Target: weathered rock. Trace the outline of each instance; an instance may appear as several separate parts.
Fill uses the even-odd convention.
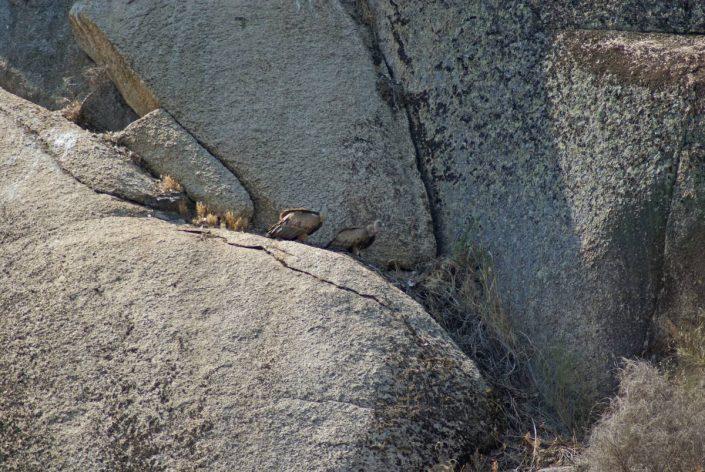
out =
[[[88,89],[88,83],[83,71],[91,66],[91,61],[80,49],[74,40],[68,21],[68,12],[74,0],[0,0],[0,86],[18,95],[52,109],[61,108],[69,102],[82,96]]]
[[[116,137],[118,143],[124,145],[139,155],[154,173],[161,175],[170,175],[182,184],[187,194],[195,201],[203,202],[211,210],[221,215],[231,210],[236,216],[252,219],[253,211],[253,204],[247,192],[233,174],[205,149],[164,110],[157,109],[132,124]]]
[[[684,141],[684,146],[679,158],[679,169],[671,207],[668,229],[666,235],[664,270],[664,290],[659,302],[654,350],[663,352],[667,347],[679,346],[684,340],[683,334],[687,336],[705,327],[705,240],[705,151],[703,131],[705,126],[702,122],[704,110],[700,109]]]
[[[115,196],[156,208],[175,211],[179,200],[184,196],[179,194],[163,195],[158,186],[158,182],[133,162],[126,150],[117,147],[97,136],[68,121],[59,114],[31,104],[14,95],[0,89],[0,111],[11,117],[15,124],[35,135],[62,170],[97,192]]]
[[[312,243],[328,243],[342,228],[365,225],[380,218],[387,229],[364,255],[375,262],[410,265],[435,255],[435,242],[425,189],[418,172],[405,113],[393,110],[376,91],[379,74],[353,20],[336,0],[331,2],[227,1],[197,1],[186,3],[169,0],[138,1],[126,6],[121,0],[79,1],[71,11],[71,22],[81,45],[96,62],[104,64],[128,103],[142,116],[160,106],[169,112],[182,126],[238,176],[255,203],[255,225],[261,230],[274,223],[281,208],[327,209],[328,221],[312,238]]]
[[[83,125],[93,130],[103,132],[114,132],[122,130],[138,118],[134,111],[125,103],[119,92],[112,82],[106,79],[99,84],[83,101],[80,107],[78,120]]]
[[[483,444],[491,433],[485,387],[473,363],[464,356],[422,308],[384,280],[346,256],[294,243],[279,243],[256,236],[222,231],[209,235],[149,217],[145,208],[91,190],[57,167],[55,154],[45,146],[41,130],[54,127],[54,116],[3,93],[0,111],[0,274],[0,468],[10,470],[372,470],[397,468],[417,470]],[[23,124],[32,115],[33,129]]]
[[[528,334],[543,353],[542,365],[549,364],[546,376],[557,379],[555,361],[570,366],[564,382],[599,397],[610,384],[603,378],[615,358],[641,351],[662,278],[664,236],[680,142],[689,122],[697,84],[686,84],[696,61],[701,60],[697,38],[685,48],[669,36],[634,37],[600,32],[592,40],[581,33],[562,33],[554,44],[554,31],[567,27],[616,28],[635,30],[702,31],[702,9],[691,9],[688,2],[642,1],[614,2],[537,2],[520,0],[493,4],[489,2],[399,2],[372,0],[368,1],[379,46],[396,79],[403,84],[423,168],[428,180],[441,248],[448,253],[459,240],[486,248],[494,257],[499,290],[517,329]],[[569,404],[579,403],[580,392],[568,388]],[[581,50],[567,45],[583,41],[590,46]],[[660,64],[664,60],[675,68],[669,73]],[[675,64],[668,55],[691,62]]]
[[[551,116],[561,181],[559,188],[570,213],[564,228],[575,240],[574,254],[565,254],[562,263],[573,267],[562,274],[554,273],[548,277],[564,282],[562,287],[551,295],[556,304],[547,301],[544,306],[549,308],[540,323],[544,326],[571,313],[577,315],[575,323],[583,326],[565,337],[588,344],[581,356],[597,367],[610,368],[620,356],[633,356],[643,351],[662,284],[664,247],[676,172],[683,149],[684,137],[690,134],[693,126],[699,135],[705,128],[692,120],[702,106],[700,97],[705,76],[696,69],[705,56],[705,39],[659,34],[577,31],[561,33],[556,39],[554,52],[547,70]]]

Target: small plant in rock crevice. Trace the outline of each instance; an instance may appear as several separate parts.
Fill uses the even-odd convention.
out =
[[[169,175],[162,175],[160,181],[159,185],[160,189],[163,193],[179,193],[183,192],[183,186],[175,179]]]
[[[530,342],[514,330],[508,313],[504,309],[497,284],[492,254],[477,245],[462,241],[456,245],[451,256],[437,259],[409,280],[397,279],[398,284],[425,307],[428,312],[450,335],[462,350],[474,361],[491,387],[491,395],[505,423],[504,431],[497,436],[498,448],[492,451],[477,452],[467,457],[439,467],[452,467],[444,470],[535,470],[542,465],[571,464],[579,446],[575,437],[563,438],[552,426],[554,419],[542,409],[530,359],[536,357]]]
[[[237,216],[233,211],[228,210],[223,216],[211,211],[203,202],[196,202],[196,217],[192,220],[192,224],[199,226],[227,229],[233,231],[245,231],[249,226],[249,219],[243,216]]]
[[[80,125],[81,117],[81,109],[82,105],[81,101],[77,100],[73,100],[63,108],[62,108],[60,112],[63,117],[68,120],[76,124]]]

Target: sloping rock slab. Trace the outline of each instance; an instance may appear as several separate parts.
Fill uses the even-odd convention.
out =
[[[7,121],[23,129],[30,135],[35,135],[48,154],[52,156],[61,169],[95,191],[150,206],[167,210],[176,209],[179,200],[184,195],[163,195],[159,188],[157,180],[133,162],[126,149],[118,147],[67,120],[57,112],[51,112],[39,106],[34,105],[0,88],[0,113],[4,114]]]
[[[0,259],[0,466],[1,470],[416,470],[484,445],[492,431],[485,386],[476,369],[421,307],[380,277],[346,256],[294,243],[279,243],[252,235],[222,231],[211,234],[151,218],[143,208],[93,191],[61,170],[38,134],[19,123],[25,111],[4,108],[0,116]]]
[[[146,115],[132,124],[115,138],[117,142],[127,147],[139,155],[142,161],[146,163],[152,171],[159,175],[170,175],[182,184],[187,194],[195,201],[203,202],[210,210],[222,215],[231,210],[236,216],[250,220],[253,214],[253,204],[247,192],[236,177],[219,161],[206,150],[164,110],[158,109]]]
[[[312,243],[327,243],[342,229],[381,220],[387,229],[366,253],[366,257],[383,265],[392,262],[407,265],[435,256],[435,243],[425,188],[419,176],[405,113],[392,110],[377,91],[378,73],[356,25],[338,1],[324,2],[261,0],[175,2],[171,0],[139,1],[127,4],[121,0],[80,1],[71,10],[71,21],[81,46],[96,62],[105,65],[126,100],[141,116],[161,106],[239,177],[255,202],[255,225],[262,230],[275,221],[282,208],[299,207],[328,210],[327,223],[312,237]]]

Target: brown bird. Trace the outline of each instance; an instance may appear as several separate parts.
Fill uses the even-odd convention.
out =
[[[320,228],[324,222],[325,216],[323,212],[318,212],[302,208],[295,208],[293,209],[286,209],[281,212],[279,217],[279,221],[269,229],[266,235],[267,237],[285,240],[292,240],[305,241],[308,236],[312,234]]]
[[[350,228],[340,231],[336,237],[325,248],[341,249],[349,251],[358,256],[360,251],[369,247],[374,243],[376,236],[382,231],[382,223],[377,219],[373,224],[362,227]]]

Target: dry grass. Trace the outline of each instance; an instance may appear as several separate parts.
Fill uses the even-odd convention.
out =
[[[196,202],[196,215],[197,219],[201,220],[206,218],[206,217],[209,212],[207,207],[204,203],[200,202]]]
[[[674,343],[676,347],[676,360],[679,370],[689,378],[693,377],[697,379],[705,377],[705,321],[702,321],[697,324],[686,328],[678,330],[674,338]]]
[[[196,216],[192,222],[195,225],[211,227],[218,227],[234,231],[245,231],[249,226],[249,222],[248,218],[240,216],[236,216],[234,212],[229,210],[223,216],[209,210],[205,204],[201,202],[196,202]]]
[[[248,219],[244,217],[236,217],[232,211],[227,211],[223,217],[224,222],[226,228],[232,231],[243,231],[247,229],[249,225]]]
[[[78,100],[72,100],[69,104],[62,108],[60,112],[62,116],[73,123],[80,124],[81,118],[81,109],[82,103]]]
[[[593,430],[585,457],[591,471],[599,472],[692,472],[705,470],[705,397],[701,388],[691,388],[684,385],[680,379],[670,379],[655,367],[645,362],[628,361],[620,374],[620,387],[618,396],[612,400],[610,408]]]
[[[543,345],[540,352],[535,353],[532,361],[536,382],[543,401],[560,423],[570,431],[584,435],[587,431],[590,424],[594,419],[595,399],[600,397],[598,393],[598,386],[578,368],[582,361],[575,352],[560,344]]]
[[[178,211],[179,215],[187,221],[190,215],[190,211],[188,203],[186,199],[184,198],[179,201],[178,206]]]
[[[220,220],[217,215],[209,211],[208,207],[202,202],[196,202],[196,216],[192,222],[194,225],[212,227],[219,227]]]
[[[159,185],[161,192],[166,193],[179,193],[183,192],[183,187],[177,180],[172,177],[168,175],[162,175],[160,181]]]
[[[464,461],[443,465],[450,470],[474,471],[507,470],[531,471],[550,465],[572,464],[580,446],[574,437],[561,437],[551,425],[550,418],[541,408],[529,361],[533,353],[527,348],[530,344],[516,333],[503,306],[497,285],[492,258],[488,252],[467,244],[460,244],[452,257],[440,259],[431,264],[420,274],[407,281],[398,282],[412,296],[420,302],[469,357],[473,359],[491,387],[493,399],[506,423],[503,431],[497,436],[498,447],[492,451],[476,452]]]

